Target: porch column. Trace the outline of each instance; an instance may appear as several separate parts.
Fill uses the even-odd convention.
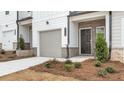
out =
[[[109,29],[110,31],[109,26],[109,12],[105,17],[105,21],[106,33],[106,40],[108,48],[109,48],[109,42],[110,44],[109,39]]]

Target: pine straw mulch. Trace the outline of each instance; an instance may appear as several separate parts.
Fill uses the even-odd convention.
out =
[[[42,73],[43,72],[47,72],[52,74],[65,76],[68,77],[72,77],[76,79],[83,80],[94,80],[92,81],[97,80],[124,80],[124,64],[119,62],[120,61],[109,61],[105,63],[103,63],[101,67],[95,67],[94,64],[95,60],[93,59],[89,59],[83,62],[81,62],[82,67],[78,69],[74,69],[73,71],[69,72],[65,71],[64,67],[64,63],[62,62],[57,61],[59,62],[48,61],[48,63],[52,64],[50,66],[50,68],[46,68],[44,65],[45,63],[35,66],[30,68],[30,70],[34,70],[33,71]],[[115,70],[116,68],[116,73],[108,74],[104,77],[97,76],[99,75],[97,74],[99,70],[105,68],[109,66],[110,68],[110,66],[114,68]]]
[[[0,81],[61,81],[59,80],[64,81],[70,81],[68,80],[74,81],[78,81],[78,80],[72,77],[65,77],[61,75],[55,75],[50,73],[44,72],[40,73],[42,72],[36,72],[32,70],[28,69],[14,73],[1,77],[0,76]]]

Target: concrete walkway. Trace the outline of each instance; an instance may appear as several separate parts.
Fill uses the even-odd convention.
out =
[[[28,68],[34,66],[45,62],[51,59],[52,59],[54,58],[44,57],[31,57],[33,58],[28,58],[16,60],[5,62],[0,62],[0,77],[5,75],[20,71]],[[94,57],[85,56],[87,57],[77,56],[79,57],[74,57],[69,59],[72,60],[74,62],[81,62],[89,58],[93,58]],[[64,61],[67,59],[61,58],[55,58],[60,61]]]

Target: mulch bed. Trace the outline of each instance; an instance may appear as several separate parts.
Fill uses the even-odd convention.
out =
[[[67,72],[64,68],[64,63],[62,62],[57,62],[49,61],[47,62],[51,64],[50,67],[51,68],[47,68],[43,65],[46,63],[38,65],[30,68],[30,70],[33,70],[37,72],[46,72],[51,73],[57,75],[62,75],[68,77],[73,77],[80,80],[124,80],[124,64],[117,61],[109,61],[105,63],[104,64],[103,62],[101,67],[95,67],[94,64],[95,60],[93,59],[89,59],[83,62],[81,62],[82,67],[78,69],[76,68],[72,71],[71,72]],[[98,74],[97,74],[99,70],[107,67],[110,66],[114,68],[115,70],[116,68],[116,73],[108,74],[104,77],[98,76]]]

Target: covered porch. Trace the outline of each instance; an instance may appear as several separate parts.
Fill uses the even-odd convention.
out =
[[[32,47],[32,19],[26,19],[28,20],[23,20],[19,21],[19,37],[22,36],[25,41],[25,49],[31,49]]]
[[[69,48],[70,52],[69,50],[70,57],[77,56],[94,56],[95,54],[95,44],[97,36],[97,33],[100,32],[104,33],[105,37],[108,47],[109,47],[109,12],[93,12],[91,13],[81,14],[73,16],[70,16],[70,21],[69,19],[70,25],[70,29],[69,44]]]

